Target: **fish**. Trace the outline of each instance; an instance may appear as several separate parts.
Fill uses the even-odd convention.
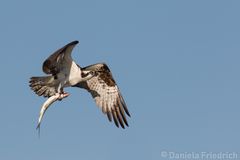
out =
[[[52,104],[56,101],[58,100],[62,100],[62,99],[67,97],[68,96],[70,95],[67,93],[57,93],[54,95],[49,97],[43,104],[40,110],[38,121],[37,127],[36,128],[39,132],[39,138],[40,136],[40,126],[44,115],[46,111],[51,105]]]

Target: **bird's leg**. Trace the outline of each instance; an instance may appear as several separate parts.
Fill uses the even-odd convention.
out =
[[[60,101],[65,98],[69,96],[69,93],[63,91],[63,88],[61,88],[58,99]]]

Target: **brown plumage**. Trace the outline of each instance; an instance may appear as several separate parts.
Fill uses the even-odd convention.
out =
[[[71,53],[74,47],[79,41],[74,41],[70,43],[59,49],[51,55],[44,61],[42,69],[44,73],[48,74],[47,76],[39,77],[34,77],[30,78],[30,87],[36,94],[40,96],[49,97],[48,103],[45,103],[42,108],[40,115],[41,117],[38,126],[40,126],[41,120],[45,112],[45,108],[48,108],[50,104],[51,104],[57,100],[61,100],[70,95],[62,90],[66,87],[79,87],[87,90],[91,94],[95,101],[97,105],[108,118],[111,123],[112,119],[117,127],[121,126],[123,128],[128,125],[126,115],[130,116],[129,112],[122,96],[109,68],[105,63],[100,63],[92,65],[82,68],[78,65],[72,60]]]
[[[101,108],[102,112],[107,115],[108,118],[111,123],[112,119],[113,119],[116,126],[119,127],[119,123],[122,128],[125,128],[125,124],[127,127],[128,125],[127,119],[125,113],[130,117],[130,114],[124,101],[121,94],[119,89],[114,79],[108,66],[104,63],[100,63],[92,65],[82,68],[83,71],[91,71],[95,72],[96,75],[92,78],[87,81],[78,84],[74,86],[78,87],[83,88],[90,92],[96,103],[99,108]]]

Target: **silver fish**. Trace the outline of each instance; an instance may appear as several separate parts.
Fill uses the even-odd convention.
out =
[[[70,95],[67,93],[63,93],[59,94],[61,93],[56,93],[56,94],[48,98],[44,103],[41,108],[38,121],[37,128],[36,128],[39,132],[39,137],[40,135],[40,127],[42,119],[46,111],[51,104],[58,100],[61,100],[66,97]]]

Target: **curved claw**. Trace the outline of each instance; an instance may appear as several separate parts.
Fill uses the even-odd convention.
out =
[[[65,98],[69,96],[70,94],[66,92],[62,92],[64,93],[59,94],[58,100],[60,101]]]

